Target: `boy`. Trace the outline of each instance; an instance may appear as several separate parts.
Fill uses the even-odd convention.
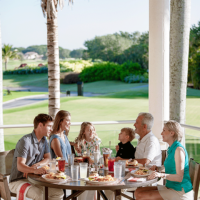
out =
[[[119,138],[118,138],[120,142],[116,147],[117,154],[116,155],[115,161],[121,160],[128,159],[132,158],[133,159],[135,158],[135,154],[136,148],[135,149],[131,143],[131,142],[135,137],[135,133],[133,129],[131,128],[126,127],[120,130],[122,131],[119,134]]]

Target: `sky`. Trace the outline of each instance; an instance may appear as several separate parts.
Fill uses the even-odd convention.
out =
[[[71,50],[80,48],[84,48],[84,41],[92,39],[96,36],[100,36],[121,31],[131,33],[136,31],[145,32],[149,30],[149,0],[76,0],[72,6],[68,6],[68,0],[65,0],[65,5],[63,9],[58,11],[58,38],[59,46]],[[47,44],[47,35],[46,20],[43,15],[40,4],[41,4],[41,0],[0,0],[0,21],[2,40],[2,44],[9,44],[15,47],[27,47],[33,45],[38,45]],[[191,0],[191,27],[194,23],[196,26],[200,18],[199,10],[200,6],[200,0]]]

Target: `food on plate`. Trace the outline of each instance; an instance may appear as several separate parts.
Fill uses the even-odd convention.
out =
[[[114,181],[113,177],[110,175],[106,175],[108,176],[98,176],[91,179],[93,180],[89,179],[91,181],[105,182],[107,182]]]
[[[143,168],[141,168],[134,173],[136,175],[148,175],[149,173],[148,174],[149,170],[145,168],[141,169]]]
[[[45,176],[47,177],[45,178],[52,179],[57,179],[55,180],[66,179],[67,178],[67,174],[66,176],[63,172],[56,172],[58,173],[51,172]]]
[[[128,165],[134,166],[138,166],[138,161],[136,160],[130,160],[132,161],[128,161],[127,164]]]
[[[47,165],[41,167],[45,169],[45,170],[49,170],[49,166]]]
[[[89,178],[90,181],[94,181],[98,176],[99,178],[99,174],[98,173],[94,171],[95,172],[91,172],[88,178]]]
[[[83,162],[83,157],[75,157],[74,160],[76,162]]]

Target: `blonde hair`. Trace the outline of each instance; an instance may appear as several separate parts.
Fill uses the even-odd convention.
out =
[[[55,134],[58,133],[56,132],[60,130],[60,123],[67,117],[72,115],[67,111],[63,110],[60,110],[56,115],[53,126],[53,130],[50,135],[50,136]],[[65,134],[68,135],[68,133]]]
[[[84,135],[86,127],[89,125],[93,127],[95,132],[94,135],[97,136],[94,125],[92,123],[88,122],[84,122],[81,124],[81,128],[78,136],[75,140],[75,143],[79,144],[77,145],[82,145],[83,147],[85,139],[85,133]]]
[[[135,132],[132,128],[126,127],[124,128],[122,128],[121,131],[124,131],[126,134],[127,135],[129,136],[129,141],[131,142],[135,137]]]
[[[167,121],[169,122],[164,123],[164,128],[165,126],[168,130],[169,131],[173,131],[174,133],[174,137],[173,135],[174,141],[178,141],[181,142],[183,135],[183,129],[180,124],[176,121],[172,120]]]

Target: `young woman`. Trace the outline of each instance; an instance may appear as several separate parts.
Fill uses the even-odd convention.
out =
[[[76,146],[75,147],[76,151],[80,154],[82,154],[86,151],[90,153],[92,155],[95,150],[99,150],[99,146],[101,142],[101,141],[100,137],[99,139],[95,131],[95,129],[92,123],[88,122],[83,122],[81,125],[81,129],[79,134],[75,141]]]
[[[151,187],[147,187],[139,188],[135,191],[135,196],[137,200],[149,199],[158,200],[168,199],[173,200],[189,200],[193,199],[193,193],[191,180],[189,174],[189,168],[188,155],[186,149],[182,146],[180,142],[182,138],[183,132],[182,128],[178,122],[171,120],[164,124],[163,132],[161,134],[163,138],[163,141],[168,143],[169,147],[167,151],[167,157],[164,163],[165,173],[152,172],[152,174],[147,178],[152,179],[156,177],[161,177],[166,179],[166,186]],[[153,166],[153,170],[155,170],[157,166]]]
[[[67,163],[68,161],[68,155],[71,154],[71,146],[67,136],[69,132],[71,123],[71,115],[68,111],[62,110],[60,110],[56,115],[54,122],[53,129],[53,130],[50,136],[50,142],[49,140],[50,148],[50,153],[52,157],[53,158],[60,157],[64,157]]]

